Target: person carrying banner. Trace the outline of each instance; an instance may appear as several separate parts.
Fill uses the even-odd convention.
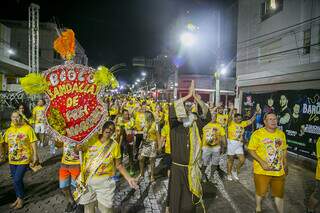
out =
[[[248,149],[249,152],[254,159],[253,166],[256,200],[256,212],[261,212],[261,204],[263,197],[265,197],[270,186],[272,195],[275,199],[276,206],[279,213],[284,213],[284,203],[283,196],[284,198],[285,177],[288,173],[287,160],[287,148],[286,137],[283,131],[277,128],[277,116],[272,112],[264,115],[264,121],[265,127],[254,131],[249,142]]]
[[[307,212],[310,213],[314,213],[316,208],[319,204],[320,200],[320,137],[319,137],[316,144],[316,145],[317,165],[315,179],[316,182],[315,186],[314,191],[310,197],[309,199]]]
[[[116,168],[121,173],[131,187],[137,189],[138,187],[136,180],[129,175],[120,160],[121,156],[119,143],[111,138],[115,130],[115,124],[111,121],[107,121],[102,128],[102,133],[97,136],[93,136],[87,143],[82,146],[78,146],[76,150],[82,150],[84,155],[83,163],[81,167],[81,173],[78,179],[77,191],[74,194],[76,201],[80,196],[79,203],[83,205],[85,213],[90,213],[95,212],[95,205],[97,200],[99,212],[105,213],[112,212],[114,192],[116,187],[115,181],[110,177],[114,176]]]
[[[24,185],[23,180],[25,173],[29,168],[29,164],[34,165],[39,162],[36,143],[38,139],[32,127],[26,124],[22,121],[22,117],[20,116],[19,111],[14,111],[11,115],[11,119],[12,125],[6,130],[5,134],[4,141],[8,146],[8,154],[10,170],[17,199],[14,203],[10,205],[11,208],[18,209],[22,208],[24,203],[23,201],[24,195]]]

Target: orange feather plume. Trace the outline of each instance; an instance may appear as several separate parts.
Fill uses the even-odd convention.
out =
[[[62,58],[66,60],[70,60],[74,57],[75,53],[75,36],[74,32],[70,29],[65,30],[67,31],[62,32],[60,36],[54,41],[54,49],[59,53]]]

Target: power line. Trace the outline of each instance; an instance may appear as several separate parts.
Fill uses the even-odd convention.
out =
[[[236,62],[244,62],[254,60],[261,58],[267,57],[269,56],[273,56],[279,54],[287,53],[293,51],[294,51],[308,47],[316,46],[320,45],[320,41],[319,43],[312,44],[307,46],[295,48],[287,50],[277,52],[264,55],[250,58],[245,59],[241,60],[237,60]]]
[[[314,21],[315,20],[320,18],[320,16],[317,16],[317,17],[310,19],[304,21],[290,26],[277,30],[273,31],[272,32],[261,35],[254,38],[248,39],[237,43],[239,44],[254,40],[260,38],[273,34],[279,32],[289,29],[293,27],[296,27],[302,24],[303,24]]]

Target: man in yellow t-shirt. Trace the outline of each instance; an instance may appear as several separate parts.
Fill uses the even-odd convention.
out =
[[[34,128],[35,132],[39,138],[40,146],[43,146],[44,145],[45,131],[45,111],[44,100],[40,99],[39,99],[37,103],[37,104],[36,108],[35,106],[32,112],[32,118],[34,122]]]
[[[226,136],[224,128],[217,122],[217,116],[216,112],[212,112],[212,120],[207,125],[203,127],[202,132],[203,132],[202,141],[202,159],[203,163],[202,168],[203,178],[204,176],[206,181],[208,179],[205,172],[207,167],[211,166],[211,173],[209,178],[212,177],[217,168],[218,168],[220,160],[221,148],[226,146]]]
[[[314,213],[316,209],[320,202],[320,137],[319,137],[316,144],[316,149],[317,165],[315,179],[316,182],[314,191],[310,197],[308,204],[308,213]]]
[[[11,176],[13,180],[14,187],[17,199],[11,206],[11,207],[15,209],[19,209],[23,207],[24,190],[23,177],[29,166],[29,164],[36,164],[38,161],[37,147],[35,143],[37,140],[34,130],[28,125],[23,122],[21,117],[18,111],[14,111],[11,116],[11,127],[6,130],[5,134],[4,141],[8,146],[8,154]]]
[[[244,153],[243,148],[243,135],[245,127],[246,127],[253,123],[256,118],[256,113],[254,114],[250,120],[247,120],[243,121],[242,119],[242,115],[237,113],[235,115],[233,109],[231,109],[231,116],[229,120],[228,129],[228,133],[227,138],[228,136],[227,145],[227,154],[228,158],[227,165],[227,179],[230,181],[234,180],[239,180],[238,175],[239,172],[245,161]],[[232,171],[234,162],[234,157],[237,156],[239,161],[239,162],[236,168],[236,171]]]
[[[116,186],[115,181],[111,178],[113,177],[117,168],[127,181],[130,186],[137,189],[138,187],[135,179],[132,178],[128,173],[125,168],[121,163],[120,158],[121,156],[119,143],[111,138],[115,131],[115,124],[111,121],[107,121],[102,128],[102,132],[99,136],[95,136],[90,140],[81,148],[84,154],[84,161],[82,169],[85,169],[81,172],[85,175],[90,172],[91,166],[95,164],[100,159],[96,159],[100,156],[100,154],[106,150],[105,154],[108,154],[100,165],[91,178],[85,176],[85,179],[89,178],[87,185],[87,189],[84,194],[80,198],[79,203],[84,205],[84,212],[95,212],[95,204],[97,200],[100,212],[112,212],[113,200],[114,195]]]
[[[222,127],[226,128],[228,124],[229,115],[228,114],[224,114],[224,108],[223,110],[222,106],[221,106],[217,108],[217,123],[219,123]]]
[[[284,200],[283,202],[285,177],[287,173],[287,147],[286,138],[284,132],[277,128],[277,118],[276,114],[272,113],[268,113],[264,115],[264,121],[265,127],[254,131],[250,139],[248,147],[249,152],[252,156],[254,160],[253,164],[254,180],[256,192],[256,212],[261,212],[261,203],[263,198],[267,194],[269,186],[271,188],[272,196],[275,197],[275,202],[277,209],[279,213],[284,213]]]

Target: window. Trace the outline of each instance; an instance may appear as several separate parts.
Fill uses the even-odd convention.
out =
[[[53,55],[54,59],[60,59],[60,58],[59,54],[55,51],[54,52],[54,57]]]
[[[310,52],[311,36],[311,29],[308,29],[304,31],[303,44],[303,54],[309,54]]]
[[[39,49],[39,57],[41,57],[42,52],[40,47]]]
[[[283,10],[283,0],[265,0],[261,5],[261,21],[263,21],[279,12]]]

